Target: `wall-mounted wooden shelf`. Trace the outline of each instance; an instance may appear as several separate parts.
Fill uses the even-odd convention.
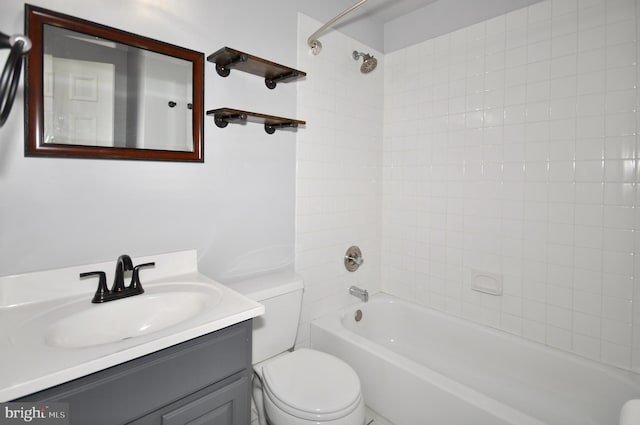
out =
[[[219,75],[226,78],[230,73],[230,69],[236,69],[256,75],[264,77],[266,86],[270,89],[274,89],[278,82],[285,82],[306,76],[305,72],[301,71],[282,65],[227,47],[224,47],[216,52],[208,56],[206,60],[216,64],[216,70]]]
[[[221,109],[210,110],[205,113],[209,116],[213,116],[216,127],[225,128],[231,122],[242,123],[247,122],[253,122],[263,124],[265,131],[269,134],[273,134],[276,129],[285,128],[296,128],[300,125],[303,125],[307,122],[303,121],[252,112],[228,108],[219,108]]]

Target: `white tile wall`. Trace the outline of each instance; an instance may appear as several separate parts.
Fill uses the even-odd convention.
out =
[[[386,55],[384,81],[382,286],[388,292],[531,339],[619,367],[640,371],[640,309],[633,307],[633,300],[640,300],[640,287],[634,278],[640,272],[638,226],[637,63],[638,4],[633,0],[547,0],[490,20]],[[504,274],[504,296],[495,297],[470,290],[471,268]]]
[[[298,32],[298,68],[307,72],[307,78],[298,82],[298,117],[307,121],[307,125],[297,131],[297,149],[295,269],[304,279],[305,285],[302,316],[297,345],[308,345],[309,321],[358,301],[348,294],[348,287],[354,284],[375,292],[380,289],[381,204],[384,64],[381,54],[334,30],[326,31],[320,38],[324,48],[318,57],[311,54],[305,40],[323,24],[299,13]],[[343,256],[350,245],[358,245],[362,250],[365,263],[356,273],[348,273],[343,266]],[[369,52],[380,59],[376,70],[368,74],[359,73],[360,63],[351,58],[353,50]]]

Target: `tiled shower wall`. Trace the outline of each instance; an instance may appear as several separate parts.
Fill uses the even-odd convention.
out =
[[[318,56],[311,55],[306,39],[323,24],[299,13],[298,32],[298,68],[306,72],[308,77],[298,82],[298,118],[308,121],[306,126],[297,132],[296,159],[297,168],[296,191],[295,271],[304,278],[305,288],[301,321],[297,342],[298,346],[308,345],[309,322],[313,319],[359,301],[348,293],[349,285],[358,285],[372,292],[379,291],[381,231],[383,103],[384,64],[381,59],[375,71],[366,75],[359,72],[361,61],[356,62],[352,57],[353,50],[365,51],[381,57],[379,53],[336,31],[326,31],[320,38],[324,47]],[[343,264],[344,253],[350,245],[358,245],[362,250],[365,263],[356,273],[347,272]]]
[[[387,292],[530,339],[626,369],[640,370],[640,309],[632,303],[640,301],[640,289],[633,277],[640,272],[638,227],[637,164],[637,38],[638,6],[635,0],[548,0],[385,56],[382,285]],[[470,290],[472,269],[504,275],[504,295],[495,297]]]

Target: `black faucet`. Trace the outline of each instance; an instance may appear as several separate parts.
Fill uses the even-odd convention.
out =
[[[129,255],[124,254],[118,257],[116,264],[114,281],[111,290],[112,293],[119,293],[125,291],[124,278],[124,272],[133,270],[133,263]]]
[[[98,288],[92,300],[92,303],[102,303],[140,294],[144,293],[139,277],[139,270],[144,267],[155,266],[155,262],[141,264],[134,267],[130,256],[126,255],[122,255],[117,258],[114,281],[111,290],[108,289],[106,283],[106,273],[103,271],[96,271],[81,273],[80,278],[92,276],[99,276]],[[130,284],[125,287],[124,282],[124,276],[126,271],[133,271]]]

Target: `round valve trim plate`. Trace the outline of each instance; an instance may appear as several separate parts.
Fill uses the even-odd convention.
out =
[[[350,272],[355,272],[364,262],[360,248],[357,246],[350,246],[346,252],[344,258],[344,264],[346,269]]]

